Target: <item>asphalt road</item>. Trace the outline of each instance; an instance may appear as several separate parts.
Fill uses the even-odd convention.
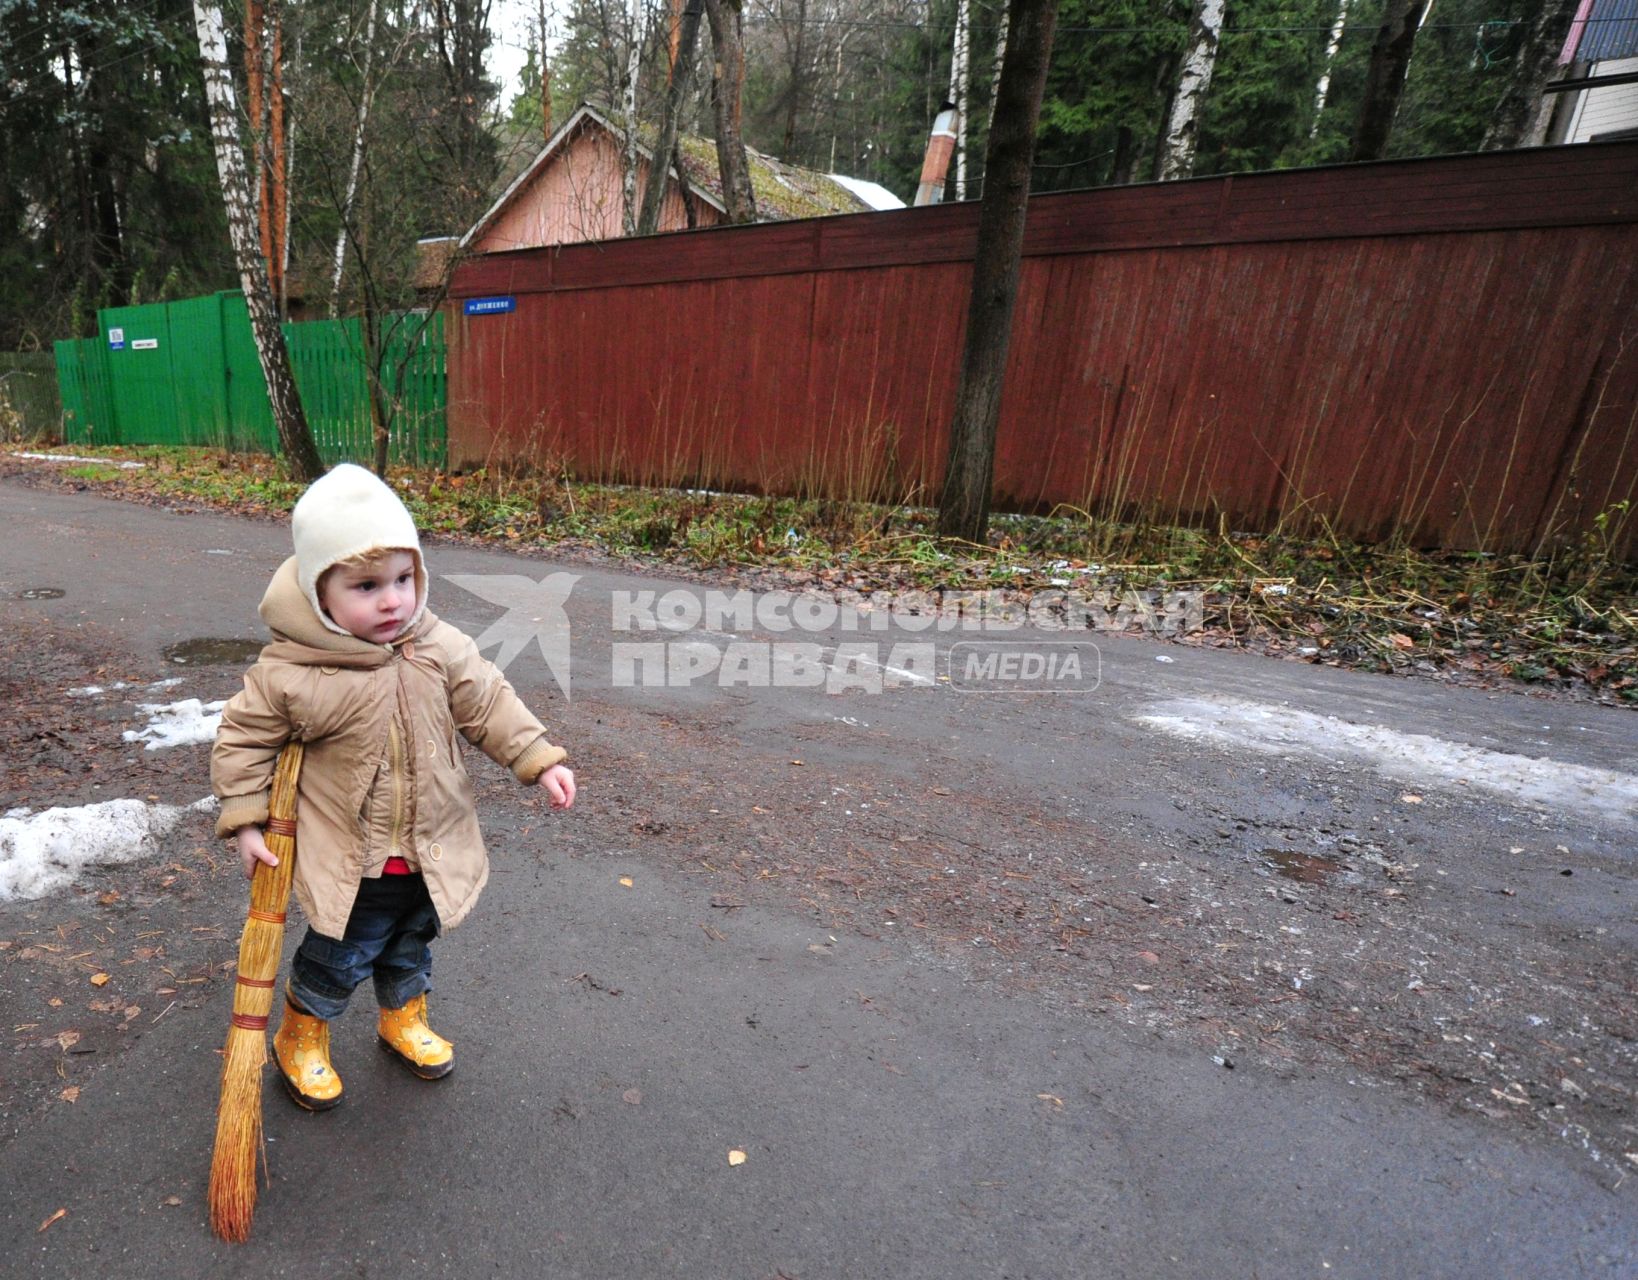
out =
[[[733,686],[613,688],[614,593],[704,588],[622,571],[433,545],[434,610],[477,633],[504,612],[441,576],[580,574],[571,596],[573,699],[566,702],[536,650],[508,672],[572,751],[583,791],[573,814],[552,816],[475,764],[496,872],[475,917],[437,945],[436,1025],[457,1044],[458,1072],[438,1085],[416,1081],[376,1051],[364,1000],[334,1033],[346,1104],[312,1117],[267,1090],[268,1175],[251,1244],[231,1248],[210,1237],[202,1207],[243,886],[197,822],[145,863],[93,873],[81,891],[1,905],[0,1016],[12,1045],[0,1071],[0,1252],[6,1275],[736,1277],[1638,1276],[1632,998],[1638,720],[1626,712],[1361,675],[1131,638],[1096,636],[1101,683],[1083,694],[963,692],[938,674],[878,693]],[[157,509],[0,483],[0,622],[13,694],[37,712],[72,681],[187,679],[173,694],[218,699],[236,687],[236,667],[176,667],[164,653],[184,640],[259,637],[254,604],[289,544],[280,524]],[[119,734],[148,695],[131,690],[65,722],[65,746],[8,744],[6,804],[76,803],[129,794],[187,803],[208,790],[204,746],[127,755]],[[90,989],[68,962],[82,941],[140,1015],[93,1036]],[[849,642],[844,620],[817,634],[741,630],[738,641]],[[165,974],[135,950],[147,934],[173,947]],[[1319,880],[1282,876],[1285,855],[1319,858]],[[99,1051],[78,1056],[49,1042],[72,1025]],[[1213,716],[1261,746],[1199,736]],[[1505,759],[1523,755],[1553,768],[1513,779]],[[684,638],[727,652],[724,628]],[[63,751],[98,763],[82,775],[60,766]],[[934,635],[940,663],[961,634]]]

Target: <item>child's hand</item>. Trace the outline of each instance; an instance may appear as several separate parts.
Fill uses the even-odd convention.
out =
[[[576,785],[573,771],[560,764],[541,772],[536,783],[548,790],[552,809],[567,809],[572,807],[576,796]]]
[[[252,878],[258,861],[272,867],[278,865],[278,859],[268,848],[263,837],[262,828],[256,825],[245,825],[235,832],[238,849],[246,878]]]

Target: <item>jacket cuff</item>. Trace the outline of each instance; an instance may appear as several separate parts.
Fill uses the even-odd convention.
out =
[[[513,761],[511,768],[518,780],[526,785],[535,783],[543,772],[567,758],[567,751],[563,748],[552,744],[542,734]]]
[[[223,838],[233,835],[239,827],[252,824],[265,825],[270,812],[270,790],[222,798],[220,811],[216,821],[216,835]]]

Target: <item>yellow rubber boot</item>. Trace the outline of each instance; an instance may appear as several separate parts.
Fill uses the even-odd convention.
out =
[[[413,1072],[423,1079],[433,1080],[445,1077],[454,1069],[453,1045],[430,1030],[426,1022],[426,995],[420,994],[398,1009],[381,1009],[378,1026],[379,1041],[383,1048],[391,1052]]]
[[[328,1110],[340,1103],[343,1090],[342,1082],[330,1062],[328,1025],[326,1021],[303,1012],[287,1001],[283,1020],[274,1038],[273,1049],[281,1078],[292,1099],[303,1108],[314,1111]]]

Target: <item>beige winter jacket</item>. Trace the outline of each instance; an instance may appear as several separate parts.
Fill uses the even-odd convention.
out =
[[[456,737],[457,732],[528,784],[565,757],[499,672],[461,631],[424,612],[408,637],[385,647],[326,629],[298,584],[294,557],[279,567],[259,610],[275,637],[245,676],[243,689],[226,706],[211,758],[212,787],[222,803],[216,831],[226,837],[242,825],[266,822],[272,774],[280,749],[293,738],[307,744],[298,788],[296,894],[314,929],[341,938],[362,878],[379,875],[388,857],[397,854],[423,873],[442,928],[452,928],[468,914],[487,880],[488,863]]]

